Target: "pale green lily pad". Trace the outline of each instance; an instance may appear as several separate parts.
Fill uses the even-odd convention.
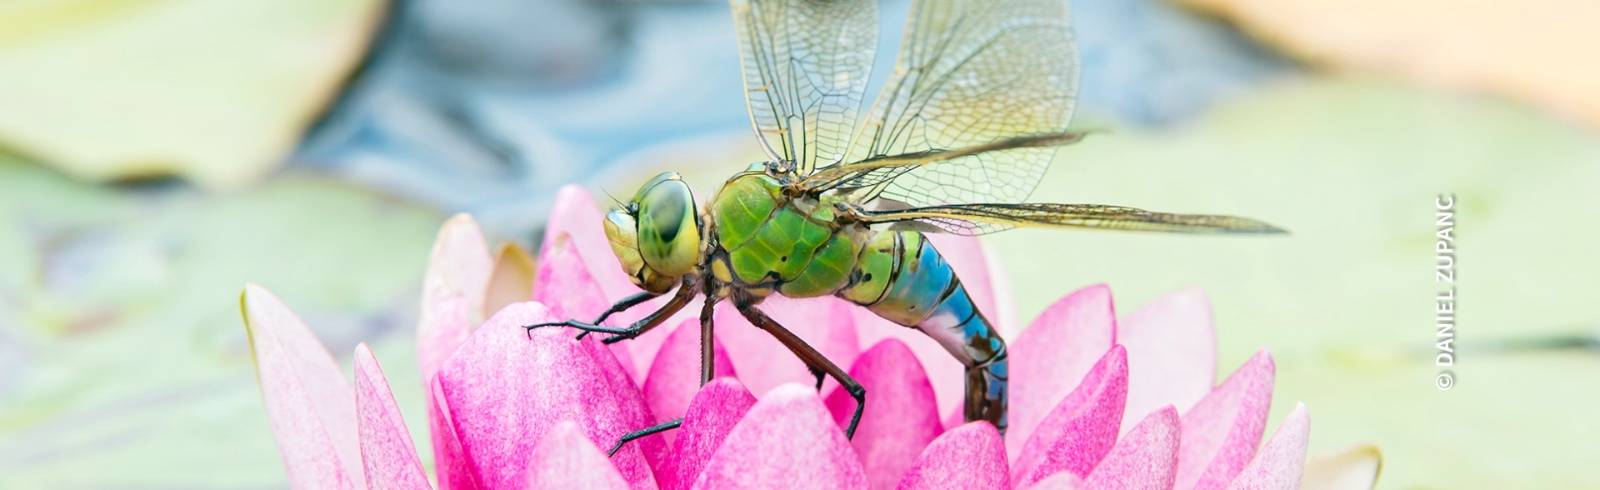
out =
[[[283,470],[267,423],[238,309],[238,294],[247,281],[269,286],[305,317],[332,351],[346,360],[357,341],[368,341],[394,379],[391,383],[412,427],[425,427],[413,343],[419,284],[431,237],[443,216],[431,210],[325,180],[292,175],[236,195],[212,195],[177,186],[122,190],[81,185],[38,166],[0,159],[0,336],[0,346],[17,351],[0,353],[0,487],[19,488],[188,487],[258,487],[283,485]]]
[[[1062,292],[1087,282],[1109,282],[1123,313],[1166,291],[1193,284],[1212,296],[1220,345],[1220,373],[1230,372],[1258,348],[1270,348],[1279,366],[1271,427],[1300,400],[1312,413],[1312,453],[1332,452],[1364,441],[1378,444],[1385,458],[1382,485],[1387,488],[1543,488],[1600,486],[1600,478],[1585,468],[1600,430],[1591,408],[1600,402],[1600,352],[1489,353],[1505,339],[1595,334],[1600,315],[1593,307],[1592,281],[1600,269],[1592,254],[1600,211],[1600,139],[1533,111],[1494,100],[1431,93],[1366,81],[1314,81],[1284,85],[1235,104],[1172,134],[1149,134],[1120,130],[1064,151],[1034,199],[1114,203],[1172,211],[1232,213],[1260,218],[1292,230],[1288,237],[1205,237],[1035,231],[1007,232],[991,238],[1012,277],[1020,312],[1036,312]],[[1459,256],[1459,383],[1448,393],[1434,388],[1434,231],[1434,199],[1439,192],[1456,195]]]
[[[100,180],[175,174],[212,188],[235,188],[268,172],[291,150],[304,130],[336,95],[339,86],[352,72],[364,52],[384,8],[383,0],[258,0],[226,2],[183,0],[136,1],[74,0],[27,0],[0,3],[0,86],[0,145],[40,159],[82,179]]]

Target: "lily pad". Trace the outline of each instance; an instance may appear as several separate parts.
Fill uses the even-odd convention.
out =
[[[27,154],[79,178],[105,180],[178,174],[209,188],[235,188],[258,177],[277,165],[338,91],[361,58],[384,9],[383,0],[257,0],[221,3],[189,0],[110,2],[98,0],[33,0],[0,4],[0,74],[0,145]]]
[[[286,482],[267,422],[238,308],[238,292],[247,281],[270,286],[305,315],[305,320],[341,360],[348,363],[356,343],[365,340],[390,372],[416,372],[413,339],[421,273],[433,233],[443,217],[436,212],[334,182],[292,174],[243,193],[216,196],[180,184],[120,189],[83,185],[36,165],[0,158],[0,472],[9,488],[137,487],[278,487]],[[402,407],[422,406],[421,382],[392,382]],[[424,426],[423,412],[404,411],[412,428]]]
[[[1265,346],[1278,361],[1272,428],[1301,400],[1314,414],[1310,454],[1331,453],[1359,443],[1376,443],[1385,456],[1383,486],[1397,488],[1560,487],[1600,485],[1600,479],[1585,468],[1600,427],[1587,407],[1600,403],[1600,351],[1507,350],[1522,342],[1595,334],[1591,281],[1600,271],[1591,248],[1600,231],[1577,223],[1600,223],[1600,139],[1541,114],[1501,101],[1429,92],[1368,80],[1311,80],[1281,86],[1222,108],[1177,132],[1155,134],[1122,129],[1063,150],[1034,200],[1120,204],[1162,210],[1246,215],[1288,228],[1292,234],[1280,237],[1225,237],[1033,230],[1012,231],[988,237],[1009,271],[1023,318],[1079,284],[1110,283],[1124,314],[1165,292],[1196,285],[1212,299],[1223,373]],[[1435,196],[1443,192],[1456,196],[1458,239],[1458,384],[1448,392],[1434,388],[1434,294],[1444,286],[1434,280]]]

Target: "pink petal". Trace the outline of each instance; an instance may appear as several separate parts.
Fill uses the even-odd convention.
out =
[[[728,301],[717,305],[714,318],[716,337],[726,346],[733,365],[743,383],[753,392],[765,392],[785,383],[798,383],[814,387],[816,379],[798,358],[768,333],[751,325]],[[796,299],[773,295],[758,306],[766,314],[803,339],[838,366],[850,366],[860,352],[852,312],[859,307],[846,301],[831,297]]]
[[[563,421],[555,426],[533,450],[532,465],[527,471],[525,488],[548,489],[628,489],[629,485],[618,472],[606,455],[584,436],[581,427],[570,421]]]
[[[359,428],[360,450],[368,488],[397,489],[426,489],[431,487],[414,447],[409,433],[381,368],[366,343],[357,345],[354,356],[356,388],[355,396]]]
[[[905,327],[883,319],[865,308],[855,307],[852,312],[861,340],[859,345],[874,345],[884,339],[893,338],[903,341],[922,362],[934,387],[940,414],[959,409],[964,397],[964,367],[942,347],[919,330]],[[929,234],[936,248],[951,265],[981,312],[1003,330],[1013,322],[1013,314],[1008,302],[996,302],[995,287],[1001,286],[992,279],[998,272],[991,269],[991,262],[977,238],[947,234]]]
[[[658,482],[662,490],[676,490],[688,488],[701,473],[707,462],[721,445],[727,436],[756,402],[755,398],[734,378],[718,378],[702,387],[690,402],[685,412],[682,424],[678,430],[671,453],[657,472]]]
[[[573,237],[563,234],[547,240],[540,254],[540,259],[536,270],[534,300],[546,305],[552,315],[561,320],[570,319],[593,320],[613,303],[594,279],[591,268],[585,264]]]
[[[1029,485],[1059,471],[1068,471],[1079,477],[1085,476],[1111,449],[1116,441],[1127,393],[1127,366],[1126,351],[1119,345],[1111,348],[1083,379],[1081,383],[1049,413],[1027,440],[1016,461],[1012,481],[1019,486]]]
[[[336,361],[302,321],[277,297],[261,286],[246,285],[241,302],[245,324],[270,424],[291,485],[304,488],[355,488],[363,486],[360,449],[357,433],[355,398]]]
[[[863,489],[867,487],[865,472],[842,432],[810,385],[787,384],[773,390],[756,403],[727,436],[694,484],[696,489],[749,488],[832,489]]]
[[[616,259],[607,248],[606,253],[612,265],[597,267],[591,262],[593,254],[587,253],[581,248],[586,241],[574,235],[548,235],[558,231],[552,228],[548,232],[537,271],[534,299],[548,305],[555,316],[561,319],[593,320],[615,302],[641,291],[629,283],[620,293],[609,292],[604,280],[596,279],[609,274],[597,271],[610,267],[620,274],[620,266],[615,266]],[[671,329],[659,327],[636,338],[610,345],[610,349],[627,369],[631,379],[643,379],[657,352]],[[664,306],[669,297],[663,296],[611,316],[604,324],[610,326],[625,326]],[[662,325],[674,325],[686,318],[698,318],[698,300],[668,319]]]
[[[675,330],[672,326],[693,320],[698,331],[699,313],[704,297],[698,295],[686,308],[670,316],[656,328],[628,341],[616,343],[609,346],[611,351],[617,356],[618,360],[631,367],[630,372],[635,375],[634,379],[641,380],[645,379],[648,370],[654,363],[668,337]],[[605,324],[616,326],[625,326],[644,318],[650,313],[664,306],[669,300],[669,294],[636,306],[630,310],[613,315]],[[698,351],[693,357],[697,366],[698,360]]]
[[[1263,432],[1270,403],[1275,369],[1270,354],[1262,350],[1250,359],[1219,386],[1199,402],[1182,419],[1182,432],[1176,488],[1194,488],[1205,489],[1222,488],[1238,474],[1251,459]]]
[[[1303,474],[1309,433],[1309,418],[1305,405],[1301,402],[1283,421],[1275,433],[1260,450],[1248,466],[1228,485],[1228,489],[1249,490],[1298,489]]]
[[[1104,285],[1094,285],[1077,290],[1050,306],[1009,344],[1011,395],[1007,446],[1009,454],[1015,456],[1039,422],[1071,392],[1093,364],[1115,343],[1116,322],[1110,289]]]
[[[925,446],[941,432],[943,426],[936,411],[933,390],[919,361],[904,343],[894,339],[886,339],[862,354],[850,369],[850,374],[865,388],[869,402],[851,443],[867,472],[872,488],[884,489],[893,488],[922,452]],[[841,427],[846,427],[858,404],[845,390],[836,389],[827,397],[826,404]]]
[[[1076,490],[1084,488],[1082,479],[1072,473],[1063,471],[1052,475],[1037,482],[1031,486],[1027,487],[1030,490]]]
[[[1171,489],[1174,483],[1181,429],[1179,413],[1170,405],[1156,410],[1128,431],[1105,458],[1094,468],[1084,482],[1084,488],[1092,489],[1136,490],[1147,489]]]
[[[663,419],[653,415],[648,404],[639,388],[630,378],[619,357],[613,354],[614,351],[593,338],[581,343],[589,354],[607,383],[602,389],[612,393],[625,393],[629,395],[615,397],[615,405],[619,410],[623,420],[635,421],[638,425],[632,430],[637,430],[654,424]],[[655,468],[664,457],[667,446],[666,440],[656,438],[647,442],[637,443],[651,468]]]
[[[439,231],[434,242],[424,279],[417,334],[417,351],[419,368],[424,385],[433,391],[435,373],[469,336],[473,327],[481,323],[488,283],[493,266],[482,231],[470,215],[458,214],[446,221]],[[473,475],[459,471],[464,463],[459,451],[459,444],[439,424],[444,418],[436,397],[429,397],[427,409],[430,422],[430,434],[439,480],[443,486],[451,488],[473,488]]]
[[[700,326],[697,319],[688,319],[673,329],[654,360],[643,388],[651,413],[664,420],[682,417],[692,398],[700,388],[700,365],[701,343]],[[728,354],[713,334],[713,377],[735,376]],[[672,431],[665,434],[669,443],[674,437]]]
[[[1326,454],[1313,457],[1307,462],[1301,484],[1302,490],[1370,490],[1374,487],[1382,466],[1382,455],[1378,448],[1372,445],[1359,445],[1334,454]]]
[[[582,188],[574,185],[567,185],[560,189],[550,212],[539,254],[542,262],[555,242],[571,240],[594,282],[606,298],[617,299],[639,292],[638,288],[631,283],[611,249],[603,230],[603,215],[590,194]]]
[[[554,318],[542,304],[531,302],[510,305],[487,321],[441,369],[438,376],[440,388],[462,451],[485,488],[511,488],[519,485],[519,476],[528,466],[533,447],[560,421],[575,421],[591,440],[614,441],[627,432],[653,425],[640,394],[631,384],[617,382],[626,377],[614,362],[609,364],[593,337],[583,342],[573,340],[571,331],[543,329],[527,334],[522,325],[550,321]],[[646,488],[654,485],[646,458],[648,452],[664,450],[660,439],[645,438],[625,446],[611,461],[631,486]]]
[[[944,427],[952,429],[967,423],[964,419],[964,409],[960,406],[955,406],[949,411],[944,418]]]
[[[587,321],[594,320],[614,303],[601,290],[599,285],[592,277],[590,268],[583,263],[573,239],[564,235],[547,241],[537,268],[534,300],[548,306],[552,315],[559,320],[576,319]],[[634,357],[628,353],[631,341],[613,344],[610,348],[618,352],[618,360],[625,363],[625,372],[629,373],[631,379],[643,377],[632,363]],[[620,326],[629,324],[626,320],[607,319],[606,325]],[[576,330],[561,329],[575,336]],[[644,309],[647,305],[640,305],[635,308]]]
[[[423,289],[417,334],[417,352],[423,383],[428,383],[442,364],[469,336],[472,328],[481,322],[486,291],[493,265],[482,231],[470,215],[458,214],[449,219],[438,232],[424,277]]]
[[[1212,325],[1210,304],[1204,293],[1197,289],[1187,289],[1162,296],[1121,320],[1116,336],[1117,342],[1127,347],[1129,358],[1129,395],[1125,418],[1142,416],[1161,406],[1171,404],[1181,411],[1189,409],[1209,392],[1215,379],[1216,341]]]
[[[567,185],[559,191],[549,217],[539,255],[539,272],[536,282],[535,299],[549,305],[559,319],[592,320],[613,303],[642,291],[632,284],[612,251],[603,230],[603,215],[590,194],[579,186]],[[627,369],[632,379],[642,379],[666,333],[659,328],[632,340],[613,344],[609,347]],[[665,304],[666,298],[660,298],[611,317],[605,324],[623,327]],[[665,325],[673,325],[687,314],[672,317]],[[556,276],[547,276],[547,269],[553,268]],[[549,264],[558,259],[562,264]]]
[[[964,396],[964,366],[935,341],[919,330],[899,325],[884,319],[864,307],[855,307],[852,312],[853,319],[860,336],[862,345],[874,345],[886,339],[895,339],[904,343],[922,363],[935,394],[936,404],[941,413],[955,413],[954,423],[946,427],[954,427],[963,423],[961,404]]]
[[[990,297],[994,298],[993,313],[990,319],[997,323],[1003,335],[1008,338],[1012,337],[1024,327],[1018,318],[1015,306],[1009,298],[1013,298],[1010,287],[1010,280],[1003,261],[994,247],[983,247],[982,251],[986,272],[989,277],[988,288]],[[972,293],[981,297],[982,293]],[[974,287],[982,288],[980,284]],[[970,239],[977,241],[976,237]]]
[[[957,427],[941,435],[930,443],[900,481],[898,488],[903,490],[924,489],[989,489],[1009,487],[1009,470],[1003,440],[994,426],[986,422],[972,422]]]
[[[430,383],[428,410],[429,418],[430,438],[435,456],[435,470],[440,489],[475,489],[482,488],[472,462],[462,447],[460,440],[455,431],[455,425],[450,415],[451,411],[440,384],[439,377],[435,376]]]

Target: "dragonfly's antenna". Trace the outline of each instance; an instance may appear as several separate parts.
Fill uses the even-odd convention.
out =
[[[612,200],[615,205],[619,208],[625,207],[624,203],[611,194],[602,185],[601,187],[602,193]]]

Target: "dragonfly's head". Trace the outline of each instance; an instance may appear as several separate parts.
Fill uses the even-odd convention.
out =
[[[646,291],[664,293],[672,288],[681,278],[694,272],[699,263],[701,244],[700,217],[690,188],[676,172],[665,172],[647,181],[627,203],[621,203],[607,214],[605,228],[608,239],[624,270],[635,284]]]

